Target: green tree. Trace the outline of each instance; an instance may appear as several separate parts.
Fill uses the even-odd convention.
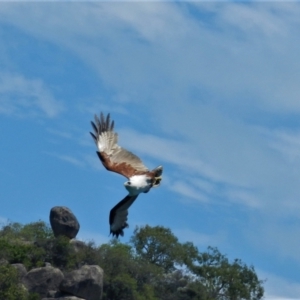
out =
[[[18,274],[17,269],[9,265],[1,265],[0,268],[0,299],[11,300],[38,300],[39,296],[35,294],[29,294],[26,289],[20,282]]]
[[[263,281],[259,280],[256,274],[253,266],[247,267],[241,260],[235,259],[232,264],[228,261],[227,257],[221,254],[216,248],[208,247],[208,251],[199,254],[196,263],[189,266],[192,273],[197,276],[196,282],[205,287],[205,299],[232,300],[246,299],[249,300],[257,300],[263,298],[264,290],[262,285]]]
[[[40,221],[32,223],[26,225],[22,225],[19,223],[11,223],[3,227],[0,231],[0,253],[1,257],[5,259],[11,263],[22,263],[28,268],[43,266],[49,255],[47,255],[47,247],[43,247],[51,240],[54,241],[54,236],[51,231],[50,227],[44,222]]]
[[[154,293],[151,281],[156,275],[157,270],[156,266],[143,262],[136,257],[132,248],[130,245],[123,244],[114,239],[110,243],[99,246],[100,259],[99,264],[103,268],[105,273],[104,280],[104,287],[103,289],[104,295],[103,299],[119,299],[138,300],[146,299],[155,300]]]
[[[36,221],[38,222],[34,222],[24,225],[15,222],[7,224],[6,226],[3,226],[0,232],[0,238],[9,239],[10,241],[14,241],[16,240],[30,242],[35,242],[39,240],[48,239],[54,237],[52,230],[49,225],[42,221]]]
[[[0,257],[11,263],[24,263],[28,270],[34,267],[42,266],[47,262],[65,271],[77,268],[84,264],[95,264],[104,269],[104,300],[112,299],[149,300],[258,300],[263,297],[263,282],[258,279],[253,266],[246,266],[239,258],[231,262],[215,248],[210,247],[204,252],[200,252],[191,242],[180,243],[170,229],[161,226],[151,227],[147,225],[143,227],[137,227],[128,244],[124,244],[115,239],[97,248],[93,243],[78,243],[74,245],[65,237],[54,237],[49,226],[42,221],[23,225],[15,222],[5,226],[0,230]],[[15,269],[9,265],[0,267],[0,299],[12,300],[16,299],[33,300],[32,295],[25,295],[21,286]]]
[[[161,268],[163,276],[157,276],[154,283],[156,294],[161,299],[190,299],[213,300],[236,300],[240,299],[257,300],[262,298],[264,292],[261,280],[258,279],[253,266],[248,267],[241,260],[237,259],[232,263],[215,248],[209,247],[206,252],[200,253],[196,247],[190,242],[181,244],[171,231],[172,230],[159,226],[153,227],[147,226],[135,228],[134,235],[130,238],[130,243],[135,250],[137,256],[142,260]]]
[[[130,239],[130,243],[134,248],[138,257],[139,257],[143,260],[162,268],[167,273],[176,270],[176,265],[181,265],[188,262],[191,263],[196,257],[198,250],[192,243],[187,243],[183,244],[179,243],[178,238],[172,233],[170,229],[161,226],[151,227],[147,225],[143,227],[136,227],[134,234]]]

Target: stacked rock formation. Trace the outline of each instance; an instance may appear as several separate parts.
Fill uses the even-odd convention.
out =
[[[82,265],[77,269],[64,274],[60,269],[54,267],[49,263],[45,263],[45,267],[35,268],[27,272],[26,267],[22,264],[12,264],[12,266],[16,268],[18,273],[21,287],[32,293],[37,293],[40,297],[41,300],[99,300],[102,298],[103,282],[103,270],[97,265]],[[72,244],[75,252],[79,251],[85,247],[84,243],[74,239],[79,231],[80,225],[76,217],[69,208],[61,206],[56,206],[51,209],[50,214],[50,223],[55,237],[64,236],[70,239],[70,244]],[[2,266],[9,263],[6,261],[1,261]]]

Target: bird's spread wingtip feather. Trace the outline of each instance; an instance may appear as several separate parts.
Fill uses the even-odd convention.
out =
[[[105,125],[108,130],[110,126],[110,113],[108,113],[106,120],[106,124]]]
[[[91,131],[90,133],[95,143],[97,144],[97,138]]]

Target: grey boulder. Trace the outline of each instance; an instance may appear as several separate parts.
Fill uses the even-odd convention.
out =
[[[12,265],[15,269],[16,268],[18,275],[19,279],[22,281],[24,277],[25,277],[27,273],[27,269],[26,268],[23,264],[19,263],[14,263],[16,264],[11,264],[11,267]]]
[[[69,208],[62,206],[56,206],[51,209],[50,214],[50,223],[55,237],[60,236],[60,235],[65,236],[71,239],[76,237],[80,227],[80,225],[76,217]]]
[[[83,298],[87,300],[97,300],[101,299],[102,295],[103,285],[103,270],[99,266],[95,265],[85,265],[78,269],[66,274],[64,279],[61,283],[60,287],[60,291],[68,293],[75,296]]]
[[[86,299],[75,297],[77,296],[62,296],[64,297],[60,297],[56,298],[58,297],[52,298],[44,298],[41,300],[84,300]]]
[[[46,266],[48,267],[43,267],[30,270],[26,275],[23,280],[23,282],[28,291],[33,293],[37,293],[42,297],[46,297],[48,293],[48,291],[53,290],[58,290],[59,286],[62,281],[64,277],[63,273],[57,268],[52,267],[50,266]]]

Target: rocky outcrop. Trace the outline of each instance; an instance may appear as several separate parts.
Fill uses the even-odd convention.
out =
[[[26,272],[26,268],[21,264],[15,264],[11,265],[18,269],[17,270],[20,275],[20,283],[28,292],[39,294],[41,300],[99,300],[102,298],[103,282],[103,271],[98,265],[83,265],[80,269],[69,272],[65,275],[57,268],[51,267],[48,262],[46,267],[36,268]],[[25,270],[26,274],[23,274]]]
[[[17,272],[20,280],[22,281],[24,277],[25,277],[27,273],[27,269],[26,268],[23,264],[19,263],[14,263],[16,264],[12,264],[10,265],[17,269]]]
[[[50,222],[53,232],[56,237],[62,235],[67,237],[71,239],[76,237],[80,227],[80,225],[77,219],[70,209],[66,207],[60,206],[56,206],[51,209],[50,214]]]
[[[84,300],[86,299],[75,297],[77,296],[62,296],[64,297],[54,298],[44,298],[41,300]]]
[[[74,239],[73,239],[69,242],[71,246],[72,244],[73,250],[74,248],[75,253],[79,253],[78,252],[86,249],[87,247],[87,246],[84,242]]]
[[[32,293],[37,293],[42,297],[46,297],[48,293],[49,290],[52,290],[57,291],[59,288],[59,286],[62,281],[64,277],[63,273],[57,268],[55,268],[51,266],[46,266],[48,267],[43,267],[30,270],[25,276],[23,280],[23,282],[28,291]]]
[[[83,265],[80,269],[72,271],[66,275],[60,286],[60,290],[67,293],[83,298],[87,300],[100,300],[102,296],[103,284],[102,286],[103,278],[103,270],[99,266],[95,265]]]
[[[1,258],[0,261],[0,266],[4,266],[9,264],[9,262],[5,259]]]
[[[102,298],[103,282],[103,270],[97,265],[81,265],[85,263],[84,260],[81,264],[76,264],[77,269],[65,274],[59,269],[52,266],[49,262],[45,262],[45,267],[31,269],[28,273],[24,264],[17,263],[10,265],[17,269],[20,288],[23,288],[30,293],[37,293],[42,300],[99,300]],[[80,227],[79,223],[74,215],[69,208],[61,206],[56,206],[51,209],[50,214],[50,222],[53,232],[56,237],[61,236],[65,236],[69,238],[69,242],[71,246],[70,251],[76,254],[89,248],[85,243],[74,239],[78,232]],[[0,265],[9,265],[8,260],[0,259]],[[24,241],[22,243],[31,245],[31,242]]]

